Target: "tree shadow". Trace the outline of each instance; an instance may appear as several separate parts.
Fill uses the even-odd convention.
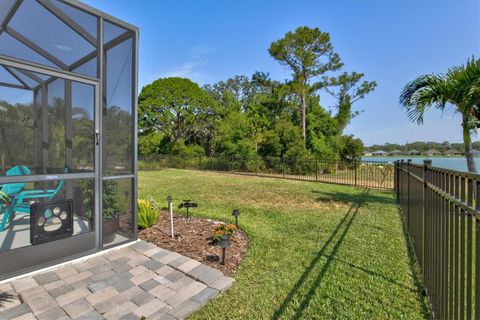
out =
[[[5,292],[0,292],[0,307],[3,307],[4,303],[13,301],[16,297],[15,295]]]
[[[321,202],[327,202],[331,201],[340,202],[346,204],[356,203],[358,200],[358,194],[353,194],[340,191],[334,191],[330,192],[313,190],[312,193],[318,195],[314,200]],[[369,194],[364,196],[364,202],[385,204],[386,205],[394,205],[397,203],[393,197],[383,196],[376,194]]]
[[[364,223],[356,223],[356,225],[362,227],[366,228],[371,229],[372,232],[383,233],[389,233],[389,231],[384,228],[373,225],[368,224]]]
[[[353,202],[345,215],[334,230],[305,271],[295,284],[280,307],[274,314],[271,319],[274,320],[278,319],[284,314],[286,309],[291,302],[295,295],[310,275],[322,256],[326,256],[325,252],[327,248],[333,241],[336,236],[340,233],[340,235],[333,248],[325,263],[320,271],[317,275],[313,284],[307,293],[304,297],[292,319],[301,319],[303,312],[308,306],[324,276],[328,270],[330,266],[353,222],[360,207],[366,199],[370,189],[364,189],[360,195],[352,196]]]
[[[382,274],[366,268],[361,266],[356,265],[350,262],[337,258],[333,258],[334,260],[335,261],[346,265],[357,270],[364,272],[375,277],[381,278],[381,279],[385,281],[412,292],[417,292],[417,287],[411,287],[397,281]],[[328,254],[324,256],[328,258]]]

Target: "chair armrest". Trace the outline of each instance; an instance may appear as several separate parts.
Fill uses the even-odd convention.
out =
[[[54,192],[56,190],[45,189],[47,190],[39,190],[23,191],[19,194],[26,196],[24,195],[35,195],[50,194]]]
[[[52,191],[54,190],[43,190],[45,191],[29,192],[23,192],[18,195],[18,197],[16,197],[17,203],[21,203],[25,201],[23,200],[30,199],[34,199],[47,198],[52,196],[54,192]]]

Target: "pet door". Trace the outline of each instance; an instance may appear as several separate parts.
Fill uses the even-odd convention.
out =
[[[35,203],[31,205],[30,210],[31,214],[30,217],[30,241],[32,245],[44,243],[73,236],[73,201],[71,200],[42,203]]]

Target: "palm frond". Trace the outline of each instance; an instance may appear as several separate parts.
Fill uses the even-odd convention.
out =
[[[434,107],[443,110],[448,100],[447,96],[449,91],[444,75],[430,74],[423,75],[408,83],[401,92],[399,101],[401,105],[407,109],[407,115],[410,120],[419,124],[423,124],[423,116],[427,109],[433,106]]]

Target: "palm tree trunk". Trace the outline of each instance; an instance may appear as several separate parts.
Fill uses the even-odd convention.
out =
[[[467,163],[467,167],[469,172],[477,173],[476,165],[474,159],[472,151],[472,143],[470,133],[470,129],[468,128],[467,121],[466,117],[464,115],[462,124],[463,130],[463,137],[465,148],[465,155]]]

